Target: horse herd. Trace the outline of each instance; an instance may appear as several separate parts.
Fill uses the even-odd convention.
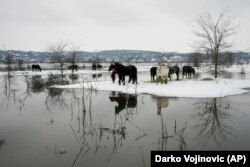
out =
[[[114,84],[115,80],[115,77],[117,73],[119,79],[118,82],[120,86],[122,84],[125,85],[125,76],[129,76],[128,84],[132,81],[132,84],[137,83],[137,70],[136,66],[132,65],[130,65],[126,66],[120,63],[116,62],[112,63],[109,67],[109,71],[111,71],[111,77]],[[176,77],[178,81],[179,79],[179,75],[181,71],[179,67],[177,65],[173,66],[167,66],[163,64],[159,63],[156,67],[151,67],[150,72],[151,77],[151,81],[155,81],[156,80],[158,85],[159,81],[167,83],[169,77],[170,81],[171,81],[171,75],[176,73]],[[192,75],[196,74],[195,73],[195,69],[191,66],[184,65],[182,69],[182,76],[190,79]],[[102,70],[102,68],[103,68],[101,64],[92,64],[92,69],[93,71],[98,70]],[[41,67],[37,64],[33,64],[32,67],[32,71],[42,71]],[[79,67],[78,65],[72,65],[68,67],[68,69],[74,71],[74,70],[78,71]]]
[[[128,82],[129,84],[131,80],[132,82],[132,84],[137,83],[137,68],[133,65],[131,65],[125,66],[117,62],[114,63],[109,66],[109,71],[112,71],[111,76],[113,83],[115,82],[115,75],[118,74],[119,82],[118,80],[119,86],[122,82],[124,86],[125,84],[125,76],[129,76],[129,80]],[[162,84],[164,80],[166,84],[168,79],[169,78],[171,82],[171,76],[172,74],[176,74],[177,80],[179,80],[180,69],[177,65],[175,66],[166,66],[162,64],[159,63],[157,67],[151,67],[150,72],[151,77],[151,81],[155,81],[155,75],[156,77],[157,85],[159,80],[160,80]],[[195,69],[193,67],[189,66],[185,65],[187,66],[183,66],[182,71],[182,76],[190,79],[192,75],[196,74],[195,73]]]
[[[101,64],[92,64],[92,70],[94,71],[98,70],[102,70],[103,68]],[[41,65],[35,64],[33,64],[32,67],[32,71],[40,71],[41,73],[42,69],[40,66]],[[73,70],[78,71],[79,70],[79,66],[77,65],[71,65],[67,68],[70,70],[75,71]]]

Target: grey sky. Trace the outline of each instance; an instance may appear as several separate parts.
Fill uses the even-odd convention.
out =
[[[81,50],[86,50],[90,51],[112,49],[131,49],[187,52],[192,50],[192,42],[194,38],[192,31],[192,26],[195,14],[199,13],[204,9],[208,9],[213,13],[217,13],[228,7],[231,9],[232,13],[236,18],[236,22],[240,24],[240,32],[235,36],[237,43],[234,49],[239,50],[247,50],[250,46],[250,24],[249,20],[250,16],[250,0],[0,0],[0,49],[4,43],[8,49],[27,50],[44,50],[46,42],[55,42],[59,40],[67,40],[82,44]]]

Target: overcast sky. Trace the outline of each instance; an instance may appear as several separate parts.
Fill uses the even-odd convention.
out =
[[[168,51],[187,52],[192,51],[192,42],[194,39],[192,32],[192,27],[193,21],[197,13],[200,13],[203,9],[207,9],[216,15],[221,11],[227,7],[231,9],[233,15],[236,17],[235,22],[240,23],[240,32],[235,36],[236,42],[235,50],[249,50],[250,46],[250,0],[0,0],[0,49],[5,45],[7,49],[43,51],[47,42],[55,42],[59,40],[66,40],[81,44],[81,50],[94,51],[116,49],[128,49],[145,50]]]

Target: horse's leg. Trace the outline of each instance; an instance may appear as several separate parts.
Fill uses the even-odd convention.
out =
[[[118,82],[120,86],[121,84],[122,77],[121,79],[121,77],[123,76],[119,75],[119,81]]]
[[[125,85],[125,76],[124,74],[122,78],[124,79],[122,79],[123,81],[123,85]]]
[[[170,79],[171,82],[171,76],[169,72],[168,76]]]
[[[129,84],[132,79],[131,75],[129,75],[129,80],[128,82]]]

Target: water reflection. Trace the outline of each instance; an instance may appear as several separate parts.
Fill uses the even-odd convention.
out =
[[[0,137],[0,149],[4,146],[6,145],[6,138],[1,136]]]
[[[117,102],[118,104],[119,105],[115,106],[115,113],[117,114],[126,108],[135,108],[137,105],[137,97],[136,95],[132,95],[123,93],[117,93],[113,92],[109,97],[110,101],[113,102]]]
[[[16,80],[12,77],[9,81],[1,79],[0,91],[2,94],[0,104],[9,102],[9,111],[25,111],[21,119],[19,118],[15,119],[17,112],[2,112],[2,107],[0,113],[1,135],[6,136],[8,146],[0,143],[0,153],[4,160],[8,161],[11,155],[18,156],[23,153],[39,151],[37,155],[31,155],[32,160],[37,158],[37,166],[47,160],[48,166],[97,166],[101,163],[105,166],[143,166],[139,155],[143,150],[145,154],[149,154],[151,149],[165,150],[169,149],[176,150],[186,150],[186,145],[191,147],[187,149],[197,149],[201,145],[208,145],[218,149],[217,145],[221,145],[226,141],[234,143],[229,148],[239,148],[235,143],[239,140],[239,146],[249,148],[249,144],[243,142],[249,140],[249,135],[242,130],[237,129],[238,126],[247,128],[248,122],[239,114],[235,112],[232,114],[237,116],[244,123],[237,125],[231,122],[231,113],[229,112],[232,108],[231,104],[223,100],[228,98],[206,100],[179,98],[176,100],[166,97],[158,97],[154,96],[152,100],[150,95],[140,95],[136,96],[114,92],[94,92],[94,90],[76,89],[61,89],[49,88],[39,83],[43,78],[46,82],[46,76],[22,76]],[[236,127],[239,136],[237,140],[228,138],[235,133],[233,128],[230,129],[229,125]],[[250,105],[241,102],[240,106],[242,111],[246,112]],[[10,150],[10,148],[20,147],[21,154],[14,150]],[[14,165],[8,166],[18,166],[19,160],[11,161]],[[20,133],[11,129],[14,125],[18,125],[17,129]],[[145,166],[150,165],[149,159],[145,158]],[[190,118],[190,113],[193,120],[188,122],[188,127],[185,120]],[[67,150],[65,154],[59,154],[61,149]],[[242,98],[242,96],[236,96],[229,99]],[[21,161],[26,162],[31,160],[23,158]],[[27,147],[30,143],[34,144],[33,147]],[[32,108],[37,105],[37,112]],[[126,164],[127,159],[132,161]],[[247,99],[250,95],[244,95]],[[40,147],[47,147],[45,150]],[[190,112],[193,108],[195,112]],[[24,143],[24,147],[19,143]],[[12,146],[7,149],[4,147]],[[28,134],[25,132],[33,132]],[[43,133],[40,133],[41,128]]]
[[[69,80],[70,78],[73,83],[77,80],[79,79],[79,75],[75,74],[71,74],[70,76],[69,74]]]
[[[34,93],[40,93],[44,91],[45,89],[45,81],[43,80],[41,75],[36,75],[38,76],[32,76],[31,79],[31,91]],[[25,83],[27,84],[27,88],[29,83]]]
[[[169,104],[168,97],[157,97],[157,115],[161,115],[161,110],[164,108],[168,107]]]
[[[168,107],[169,104],[168,99],[167,97],[156,97],[157,113],[158,116],[160,116],[161,129],[160,136],[158,140],[158,150],[165,150],[167,149],[167,145],[169,137],[167,127],[165,122],[164,121],[162,113],[162,109]]]
[[[197,112],[193,115],[195,120],[199,120],[197,124],[194,127],[199,130],[198,131],[196,138],[201,141],[201,143],[205,148],[209,143],[213,142],[219,147],[223,144],[225,144],[230,141],[227,139],[232,135],[234,131],[232,127],[230,127],[228,122],[230,121],[231,117],[230,108],[230,104],[224,102],[223,103],[221,99],[214,98],[214,99],[203,101],[205,102],[196,103],[194,106],[194,111]]]
[[[102,77],[102,74],[92,74],[92,78],[98,80],[96,79]]]
[[[157,113],[157,114],[160,118],[160,129],[161,127],[160,133],[160,137],[159,137],[157,142],[158,144],[158,150],[167,150],[168,143],[170,139],[177,142],[179,146],[179,150],[185,150],[186,148],[186,144],[184,136],[184,133],[186,129],[186,124],[188,123],[185,123],[184,127],[180,129],[177,129],[177,123],[175,119],[174,126],[168,126],[171,127],[169,128],[174,127],[174,131],[170,129],[171,135],[167,126],[166,118],[163,117],[168,114],[166,113],[164,113],[163,110],[164,108],[166,112],[167,111],[166,109],[169,105],[169,98],[167,97],[153,97],[153,99],[156,99]]]

